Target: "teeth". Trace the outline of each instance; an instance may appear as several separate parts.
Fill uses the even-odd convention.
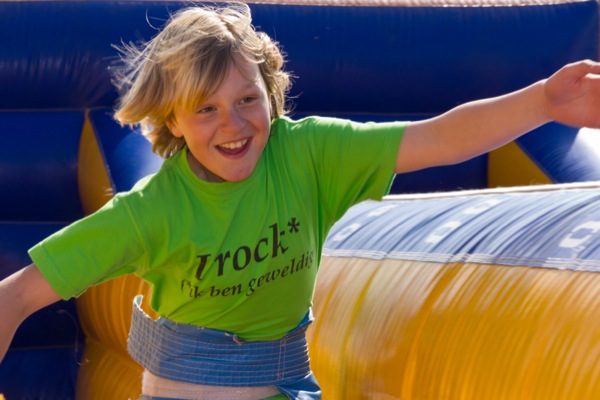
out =
[[[222,144],[218,147],[221,147],[230,150],[236,150],[242,148],[248,141],[248,139],[244,139],[236,142],[233,142]]]

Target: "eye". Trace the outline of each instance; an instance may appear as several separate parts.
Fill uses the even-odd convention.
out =
[[[240,103],[242,104],[246,104],[254,102],[257,98],[258,97],[252,96],[247,96],[243,98]]]
[[[196,112],[198,114],[204,114],[212,112],[216,110],[216,108],[212,106],[205,106],[197,109]]]

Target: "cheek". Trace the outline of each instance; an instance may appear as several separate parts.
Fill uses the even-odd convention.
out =
[[[269,115],[267,115],[264,120],[263,123],[263,127],[268,135],[270,133],[271,123],[271,119]]]
[[[272,118],[270,112],[266,112],[262,115],[261,122],[261,128],[265,131],[268,136],[270,132]]]

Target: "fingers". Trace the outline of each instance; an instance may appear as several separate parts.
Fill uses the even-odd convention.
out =
[[[588,59],[578,61],[567,65],[566,68],[571,70],[582,75],[589,74],[589,73],[594,74],[600,74],[600,62],[595,61]]]

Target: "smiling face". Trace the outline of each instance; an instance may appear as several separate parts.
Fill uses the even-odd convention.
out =
[[[181,107],[175,107],[173,120],[168,126],[175,137],[184,138],[189,150],[188,159],[193,172],[201,179],[208,181],[242,181],[251,175],[266,145],[270,130],[270,118],[269,97],[263,80],[257,65],[239,59],[230,63],[228,73],[224,81],[216,91],[205,99],[192,110],[187,110]]]

